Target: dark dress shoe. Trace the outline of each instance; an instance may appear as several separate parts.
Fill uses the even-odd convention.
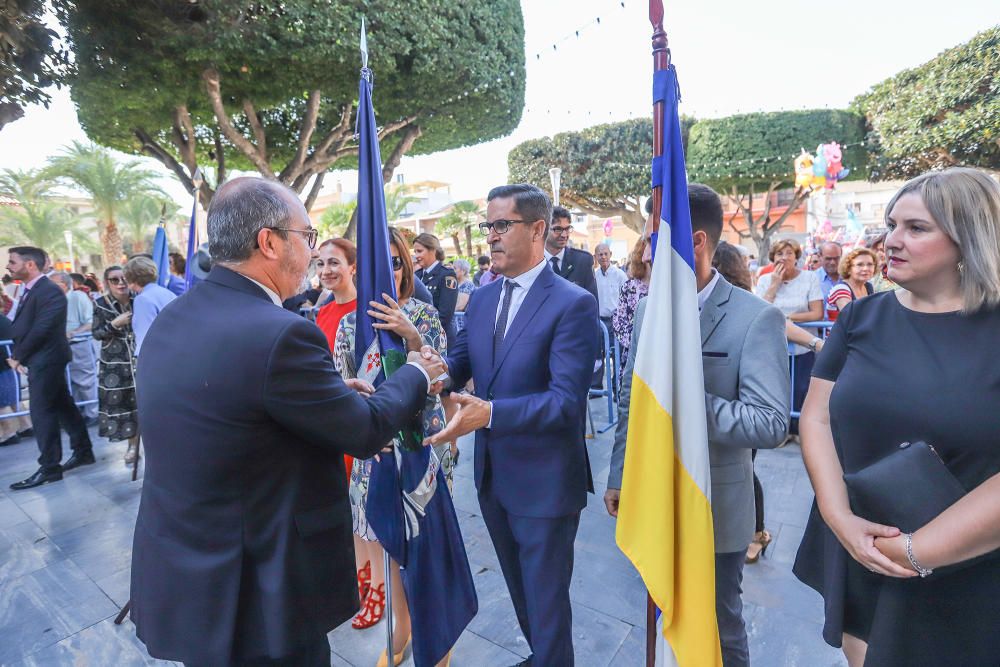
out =
[[[20,434],[16,433],[1,441],[0,442],[0,447],[16,444],[20,442],[21,438]]]
[[[27,437],[31,437],[34,435],[33,428],[27,428],[17,433],[19,436],[27,438]]]
[[[87,465],[97,463],[92,451],[93,450],[82,450],[73,453],[69,460],[62,464],[62,470],[65,472],[83,465]]]
[[[28,478],[19,482],[14,483],[10,485],[10,490],[21,490],[33,488],[51,482],[60,481],[64,478],[62,472],[58,470],[45,472],[47,471],[40,469]]]

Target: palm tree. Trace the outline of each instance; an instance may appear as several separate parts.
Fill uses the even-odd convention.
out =
[[[356,202],[333,203],[323,210],[320,221],[317,226],[320,232],[320,238],[325,239],[341,236],[345,233],[356,207]]]
[[[129,198],[120,209],[119,218],[120,226],[123,230],[123,240],[127,240],[130,247],[129,255],[150,251],[151,242],[156,227],[160,220],[166,218],[166,210],[176,208],[172,202],[165,201],[161,198],[145,195]]]
[[[468,257],[473,257],[473,234],[480,235],[476,226],[484,212],[478,203],[472,200],[464,200],[456,203],[452,208],[452,212],[459,216],[463,222],[466,244],[466,253]]]
[[[122,240],[117,224],[118,217],[125,204],[132,198],[144,195],[166,197],[165,193],[155,184],[156,172],[145,168],[139,161],[118,162],[109,150],[100,147],[75,142],[61,155],[50,159],[47,174],[64,180],[87,193],[92,201],[99,229],[105,265],[118,263],[123,256]]]
[[[439,235],[446,235],[450,236],[455,249],[456,254],[461,254],[461,243],[459,238],[459,234],[463,229],[465,225],[463,217],[453,209],[437,220],[434,227],[434,231]]]
[[[81,221],[64,205],[52,199],[54,183],[38,171],[24,171],[5,169],[0,174],[0,195],[17,202],[18,207],[8,206],[0,207],[0,243],[10,244],[27,242],[53,253],[65,243],[65,231],[70,231],[75,244],[82,252],[94,247],[91,235],[81,227]]]
[[[403,214],[409,204],[419,201],[419,198],[407,194],[401,184],[389,184],[384,187],[387,221],[393,221],[398,220]]]

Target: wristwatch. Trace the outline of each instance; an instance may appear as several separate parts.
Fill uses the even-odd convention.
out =
[[[813,352],[817,352],[817,346],[821,341],[818,337],[814,337],[808,345],[809,350]]]

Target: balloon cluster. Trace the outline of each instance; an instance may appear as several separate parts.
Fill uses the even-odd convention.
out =
[[[850,171],[842,166],[842,149],[836,141],[831,143],[821,144],[817,147],[815,155],[809,154],[803,148],[801,154],[794,160],[795,186],[812,190],[825,189],[832,190],[837,182],[847,177]]]

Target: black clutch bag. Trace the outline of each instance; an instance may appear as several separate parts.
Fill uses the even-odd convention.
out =
[[[912,533],[928,523],[966,494],[966,490],[949,470],[931,445],[921,441],[914,443],[903,442],[897,450],[862,470],[844,475],[852,511],[859,516],[873,522],[898,528],[905,533]]]

